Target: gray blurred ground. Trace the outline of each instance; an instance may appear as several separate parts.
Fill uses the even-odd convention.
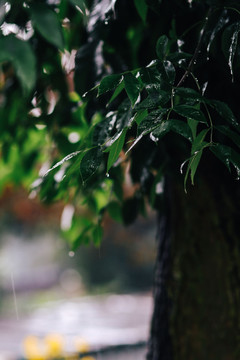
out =
[[[41,306],[31,311],[29,315],[22,317],[19,313],[19,319],[15,318],[10,319],[2,317],[0,320],[0,360],[17,359],[24,355],[22,343],[25,337],[29,335],[37,336],[39,339],[43,338],[48,334],[59,334],[63,336],[65,341],[65,349],[69,354],[74,351],[73,344],[73,340],[77,337],[85,340],[89,345],[91,349],[101,349],[102,347],[126,344],[133,344],[147,340],[152,306],[152,300],[150,294],[120,295],[91,296],[54,302],[48,302]],[[97,355],[96,360],[106,360],[110,359],[119,360],[144,359],[145,352],[147,351],[143,348],[133,350],[129,349],[125,351]]]

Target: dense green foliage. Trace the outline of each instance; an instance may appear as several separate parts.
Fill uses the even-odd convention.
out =
[[[14,0],[6,2],[1,0],[0,27],[0,86],[1,150],[0,169],[1,173],[0,184],[2,190],[7,183],[22,184],[32,188],[32,195],[38,193],[43,202],[52,202],[61,199],[74,204],[76,208],[71,227],[65,231],[73,249],[92,240],[98,245],[102,237],[102,220],[107,211],[114,220],[129,224],[134,220],[139,212],[145,213],[146,203],[159,210],[162,206],[163,175],[182,172],[182,185],[186,191],[196,181],[199,165],[214,154],[216,162],[221,161],[237,179],[240,175],[240,125],[237,115],[236,94],[239,90],[239,56],[240,8],[239,1],[225,0],[186,1],[166,0],[116,1],[112,0],[98,1],[67,0],[55,1],[31,1]],[[84,215],[79,217],[79,207]]]

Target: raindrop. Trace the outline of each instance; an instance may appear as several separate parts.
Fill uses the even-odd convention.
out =
[[[205,82],[202,87],[202,95],[204,95],[207,87],[208,86],[208,82]]]
[[[69,251],[68,255],[70,256],[68,257],[74,257],[75,256],[75,252],[73,251]]]
[[[104,24],[107,25],[109,24],[108,20],[106,19],[105,18]]]
[[[87,95],[87,92],[85,92],[82,96],[84,99]]]
[[[152,134],[154,133],[150,133],[150,138],[153,142],[157,143],[159,141],[159,137],[158,139],[157,137]]]
[[[189,160],[186,160],[181,164],[180,169],[180,173],[183,174],[183,168],[188,161]]]
[[[109,173],[106,173],[106,177],[109,178],[110,174],[109,176]]]

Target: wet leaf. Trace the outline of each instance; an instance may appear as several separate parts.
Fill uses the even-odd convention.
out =
[[[191,59],[193,55],[183,52],[176,52],[172,53],[167,56],[167,60],[171,61],[172,63],[177,65],[180,66],[185,64],[186,66],[186,61]]]
[[[83,15],[86,15],[87,8],[85,2],[86,1],[80,0],[69,0],[70,2],[71,3],[78,8]]]
[[[119,132],[126,127],[130,127],[132,122],[133,122],[133,110],[131,106],[130,100],[127,97],[121,104],[118,109],[118,112],[116,122],[116,128],[117,132]]]
[[[124,82],[120,80],[120,82],[118,86],[116,88],[107,105],[108,107],[110,103],[113,102],[122,91],[124,88]]]
[[[127,128],[126,128],[122,130],[117,139],[107,150],[109,153],[107,165],[107,173],[109,170],[116,161],[117,160],[122,149],[124,145],[126,135],[127,131]]]
[[[64,48],[64,42],[62,30],[57,14],[46,5],[42,3],[32,3],[30,9],[31,18],[33,25],[46,41],[52,44],[61,50],[65,49]]]
[[[234,81],[233,66],[234,58],[236,53],[238,41],[238,38],[240,30],[240,22],[235,22],[237,23],[232,24],[226,28],[223,34],[222,43],[224,53],[228,61],[228,63],[230,70],[232,78],[232,81]]]
[[[210,148],[214,155],[221,160],[231,173],[231,169],[230,165],[231,163],[237,173],[237,179],[239,179],[240,175],[240,154],[230,147],[225,145],[220,144],[216,144]]]
[[[148,112],[145,108],[145,110],[141,110],[137,112],[134,116],[134,120],[137,124],[138,125],[142,122],[145,117],[146,119],[147,114],[148,116]]]
[[[192,160],[190,162],[191,179],[191,182],[193,186],[194,184],[194,179],[199,163],[202,156],[202,154],[203,150],[198,151],[195,155],[194,155]]]
[[[124,83],[125,89],[133,107],[138,99],[140,92],[140,84],[137,78],[131,73],[126,73],[124,76]]]
[[[78,151],[74,152],[70,154],[69,154],[60,161],[58,162],[52,167],[44,174],[44,178],[46,176],[53,170],[60,166],[67,161],[68,161],[74,157],[78,156],[78,155],[83,152],[81,151]]]
[[[215,126],[215,130],[216,129],[226,136],[231,140],[239,147],[240,147],[240,137],[237,133],[233,131],[228,127],[223,125],[218,125],[220,126]]]
[[[227,15],[225,9],[220,15],[218,20],[217,21],[215,26],[211,32],[211,34],[208,42],[207,51],[208,53],[210,50],[210,48],[217,34],[229,21],[229,16]]]
[[[187,121],[188,125],[191,130],[193,139],[197,138],[196,137],[197,131],[197,129],[199,122],[190,118],[188,118]]]
[[[147,116],[143,119],[138,127],[138,135],[145,135],[151,132],[159,125],[162,120],[164,115],[167,113],[168,109],[158,109],[160,110],[153,111]]]
[[[123,77],[121,74],[114,74],[112,75],[111,75],[104,77],[100,83],[99,87],[98,88],[98,96],[99,96],[111,90],[112,90],[118,86],[121,81],[122,81]]]
[[[101,164],[102,160],[102,153],[99,147],[88,150],[82,159],[80,163],[80,173],[82,180],[83,183],[89,179],[98,169]]]
[[[153,136],[157,138],[160,138],[170,131],[172,131],[182,136],[188,140],[191,141],[192,139],[191,131],[189,127],[185,122],[179,120],[171,119],[167,120],[169,121],[163,121],[152,133]]]
[[[204,115],[200,110],[193,106],[187,105],[178,105],[173,108],[173,109],[175,112],[184,117],[192,119],[202,123],[207,123],[207,120]]]
[[[165,105],[170,99],[171,98],[171,94],[165,91],[161,90],[158,91],[150,93],[146,99],[145,99],[135,106],[135,109],[139,110],[142,109],[150,109]]]
[[[134,0],[135,6],[138,12],[138,13],[142,19],[145,24],[146,20],[148,8],[146,4],[145,0]]]
[[[215,145],[210,147],[210,149],[217,158],[222,161],[227,168],[228,168],[229,172],[231,172],[230,162],[231,160],[232,152],[232,148],[231,148],[228,146],[220,144],[215,144]]]
[[[233,126],[240,132],[240,126],[235,117],[232,111],[226,103],[216,100],[212,100],[208,101],[209,105],[213,107],[219,114],[222,118],[228,122]]]
[[[191,151],[192,155],[194,154],[204,147],[208,143],[204,142],[204,140],[205,138],[210,129],[208,128],[203,130],[197,135],[192,144],[192,148]]]
[[[112,132],[116,124],[117,117],[117,113],[115,112],[109,112],[104,119],[95,125],[93,133],[93,145],[102,145],[112,136]]]
[[[0,62],[4,62],[7,61],[11,62],[16,72],[18,78],[24,91],[29,92],[33,89],[36,81],[36,59],[31,47],[28,42],[17,39],[14,35],[11,35],[0,38]]]
[[[163,63],[164,68],[169,82],[171,84],[173,84],[175,80],[175,75],[176,75],[174,66],[173,65],[169,60],[165,60]]]
[[[163,61],[166,57],[167,53],[169,39],[168,38],[166,35],[162,35],[158,40],[156,46],[156,52],[159,59]]]
[[[204,100],[204,99],[201,94],[193,89],[189,88],[180,87],[175,90],[175,94],[180,96],[181,97],[189,99],[193,99],[197,101],[200,100]]]

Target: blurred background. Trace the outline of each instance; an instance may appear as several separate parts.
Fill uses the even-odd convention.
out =
[[[72,215],[71,206],[59,203],[49,206],[39,203],[37,198],[32,199],[23,189],[7,186],[0,199],[0,355],[0,359],[47,358],[47,353],[53,352],[50,358],[59,358],[60,354],[67,356],[80,351],[99,350],[109,346],[139,344],[132,355],[126,356],[126,351],[123,358],[144,358],[145,346],[141,346],[147,341],[152,305],[151,293],[153,268],[155,256],[155,216],[149,212],[148,219],[140,217],[135,224],[127,227],[114,223],[109,219],[105,219],[104,239],[100,246],[89,245],[80,247],[76,252],[71,251],[66,242],[63,230],[71,220]],[[108,359],[107,353],[100,358]]]

